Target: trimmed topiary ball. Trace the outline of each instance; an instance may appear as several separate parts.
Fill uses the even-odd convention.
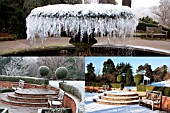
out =
[[[41,77],[42,76],[47,76],[50,70],[47,66],[40,66],[39,69]]]
[[[117,82],[120,82],[118,83],[123,82],[123,75],[118,75],[117,78]]]
[[[136,84],[137,85],[138,85],[143,82],[143,75],[139,74],[138,74],[134,76],[134,81]]]
[[[62,79],[64,83],[64,78],[66,78],[68,74],[68,69],[65,67],[60,67],[56,69],[55,74],[58,79]]]

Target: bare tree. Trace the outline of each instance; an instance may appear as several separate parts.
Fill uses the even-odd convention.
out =
[[[37,58],[29,57],[30,58],[25,58],[25,62],[27,62],[28,66],[28,76],[37,77],[39,77],[40,76],[39,71],[39,65],[37,63]]]
[[[28,63],[29,62],[27,62],[21,57],[13,57],[11,61],[7,64],[5,66],[4,72],[5,71],[7,76],[26,76],[28,73],[28,65],[29,67]]]
[[[155,6],[151,7],[151,11],[156,15],[156,17],[158,20],[160,24],[166,25],[170,27],[170,12],[169,14],[170,8],[170,0],[160,0],[159,5],[160,6]]]

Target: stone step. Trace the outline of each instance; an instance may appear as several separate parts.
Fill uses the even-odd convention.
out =
[[[120,96],[113,97],[109,96],[99,96],[99,98],[103,100],[114,101],[125,101],[138,100],[140,98],[137,96],[124,96],[126,97]]]
[[[95,101],[100,104],[113,105],[127,105],[134,104],[138,104],[139,100],[123,101],[111,101],[99,99]]]
[[[128,93],[126,94],[127,93],[122,94],[124,93],[120,94],[118,94],[114,93],[116,94],[110,93],[104,93],[104,96],[117,97],[131,97],[138,96],[138,94],[134,93]]]
[[[57,92],[53,90],[39,89],[22,89],[20,90],[16,90],[15,93],[16,96],[20,97],[35,98],[46,98],[47,95],[57,96],[59,92]]]
[[[48,98],[47,97],[43,98],[35,98],[21,97],[17,96],[13,93],[9,93],[11,94],[8,94],[8,99],[12,101],[26,102],[37,103],[43,103],[48,102]]]
[[[10,100],[8,99],[8,95],[6,94],[4,94],[2,98],[1,96],[1,101],[6,104],[17,106],[30,107],[47,107],[48,102],[47,104],[47,102],[42,103],[36,102],[38,103],[24,102],[16,101]]]

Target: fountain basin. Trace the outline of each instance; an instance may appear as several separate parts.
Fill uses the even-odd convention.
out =
[[[104,93],[104,95],[99,96],[99,99],[93,99],[93,101],[99,103],[99,104],[114,105],[126,105],[133,104],[137,104],[139,102],[138,98],[139,100],[138,94],[137,94],[134,92],[128,92],[120,90],[116,90],[112,91],[108,91]]]
[[[91,50],[90,54],[94,56],[170,56],[170,51],[167,50],[157,49],[149,47],[136,46],[126,45],[93,45],[90,50]],[[73,45],[68,45],[64,46],[56,46],[40,48],[32,48],[22,49],[15,51],[16,50],[5,52],[7,53],[0,53],[1,56],[79,56],[79,55],[75,53],[76,49]],[[89,56],[91,55],[86,55]]]

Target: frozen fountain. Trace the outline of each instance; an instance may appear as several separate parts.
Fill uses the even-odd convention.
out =
[[[91,51],[90,49],[93,44],[97,43],[97,41],[94,37],[108,37],[108,43],[110,43],[111,38],[113,38],[115,42],[116,38],[121,38],[122,42],[124,42],[127,35],[128,33],[129,37],[131,37],[136,29],[138,22],[135,16],[129,7],[125,6],[121,6],[108,4],[96,4],[98,0],[91,0],[91,4],[77,4],[73,5],[65,4],[49,5],[33,9],[26,19],[27,33],[27,38],[30,42],[30,45],[35,45],[36,43],[36,37],[38,36],[40,38],[42,45],[47,38],[47,37],[52,36],[60,38],[61,34],[63,30],[67,35],[72,37],[69,42],[75,46],[76,48],[76,55],[80,55],[80,53],[82,54],[91,55]]]

